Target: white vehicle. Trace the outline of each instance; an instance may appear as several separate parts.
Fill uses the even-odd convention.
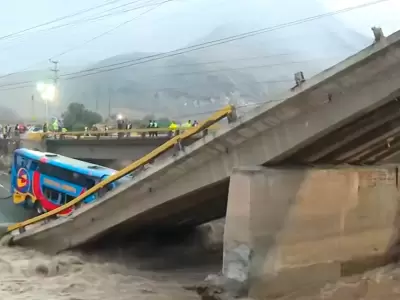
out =
[[[30,127],[27,132],[42,133],[43,131],[43,126],[39,125],[34,125]]]
[[[42,138],[39,136],[41,136],[40,133],[43,133],[43,127],[40,125],[34,125],[30,127],[25,133],[20,136],[23,138],[30,139],[34,139],[34,140]]]

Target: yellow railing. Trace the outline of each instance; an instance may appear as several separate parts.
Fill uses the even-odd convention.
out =
[[[92,195],[111,183],[131,173],[142,166],[143,166],[152,161],[157,157],[175,146],[179,141],[190,137],[208,128],[227,116],[228,121],[234,121],[236,118],[236,112],[234,106],[229,105],[215,113],[203,122],[200,122],[199,126],[190,128],[179,135],[172,138],[140,159],[136,161],[99,183],[68,203],[55,209],[38,216],[19,223],[14,224],[8,227],[8,232],[42,221],[52,216],[54,216],[66,209],[72,207],[89,196]]]

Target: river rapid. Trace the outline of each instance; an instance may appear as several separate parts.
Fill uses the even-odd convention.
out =
[[[108,299],[119,300],[190,300],[200,299],[193,288],[209,274],[218,272],[220,268],[220,253],[216,252],[211,255],[211,259],[204,259],[209,255],[197,247],[174,247],[167,249],[139,250],[135,248],[128,249],[124,248],[91,252],[68,252],[53,256],[46,255],[37,251],[25,248],[0,246],[0,299],[17,300],[104,300]],[[292,294],[273,299],[290,300],[363,300],[400,299],[400,269],[398,265],[391,265],[348,278],[344,278],[335,283],[330,283],[318,288],[312,287],[306,287]]]
[[[79,253],[66,253],[54,256],[48,256],[34,250],[29,250],[16,247],[0,247],[0,299],[15,300],[86,300],[113,299],[117,300],[132,299],[141,299],[153,300],[163,299],[180,300],[199,299],[195,293],[184,288],[187,285],[191,285],[202,279],[204,275],[203,271],[189,270],[168,270],[148,271],[140,269],[140,261],[123,262],[124,258],[117,259],[113,254],[114,260],[109,260],[110,256],[90,255]]]

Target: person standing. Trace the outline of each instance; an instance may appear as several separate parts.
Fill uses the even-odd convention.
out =
[[[150,128],[149,133],[149,137],[152,137],[153,135],[153,131],[150,130],[153,128],[153,121],[151,120],[150,119],[147,127],[149,130]]]
[[[154,129],[159,128],[158,124],[156,120],[153,120],[153,127]],[[153,134],[153,136],[157,137],[158,135],[158,131],[154,131]]]

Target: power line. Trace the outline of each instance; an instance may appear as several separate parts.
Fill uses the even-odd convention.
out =
[[[89,76],[100,73],[107,72],[153,61],[175,56],[182,54],[207,48],[246,38],[265,33],[296,25],[339,14],[363,8],[392,0],[378,0],[371,2],[339,10],[310,17],[298,20],[256,30],[211,41],[198,44],[159,54],[152,55],[136,59],[128,60],[124,62],[115,63],[104,66],[92,68],[66,74],[62,74],[61,77],[74,76],[66,79],[74,79]]]
[[[85,9],[72,14],[57,18],[40,24],[11,33],[0,37],[0,41],[1,40],[7,39],[34,29],[35,29],[61,21],[70,18],[89,12],[115,3],[120,1],[122,0],[114,0],[106,3]]]
[[[96,67],[75,72],[60,75],[60,77],[68,77],[64,80],[69,80],[83,77],[105,72],[109,72],[115,70],[145,63],[170,57],[219,45],[233,41],[251,37],[260,34],[277,30],[288,27],[293,26],[312,21],[322,18],[335,15],[370,6],[389,1],[392,0],[379,0],[360,5],[310,17],[298,20],[256,30],[245,33],[211,41],[202,43],[196,45],[185,47],[175,50],[160,54],[157,54],[144,57],[123,62],[115,63],[104,66]],[[18,83],[4,85],[0,86],[3,87],[13,85],[31,83],[29,82],[16,82]],[[111,69],[104,69],[109,68]]]
[[[53,58],[62,56],[66,54],[84,46],[108,34],[131,22],[154,10],[158,8],[163,4],[173,1],[175,0],[165,0],[164,2],[158,3],[156,7],[151,8],[140,14],[130,19],[119,24],[111,29],[100,34],[88,40],[61,53],[52,57]]]
[[[101,34],[91,39],[86,41],[82,44],[73,47],[60,53],[60,54],[52,56],[51,59],[64,55],[91,42],[121,27],[147,13],[157,8],[161,5],[167,2],[173,1],[175,0],[169,0],[160,3],[156,3],[154,4],[137,7],[130,9],[130,11],[143,8],[150,6],[157,5],[156,7],[148,10],[138,16],[136,16],[133,18],[127,21],[122,23],[108,31]],[[25,71],[34,66],[47,60],[41,60],[41,61],[33,64],[21,70],[14,72],[13,72],[0,76],[0,79],[8,77],[22,72]],[[135,0],[121,6],[124,6],[138,2],[143,0]],[[150,0],[153,1],[155,0]],[[52,27],[55,28],[57,27]]]
[[[152,0],[148,3],[128,9],[125,10],[98,16],[90,18],[85,18],[77,20],[71,22],[53,26],[54,27],[46,28],[32,33],[36,33],[48,31],[49,31],[69,26],[83,24],[92,21],[100,20],[106,18],[106,17],[110,17],[118,15],[122,13],[130,12],[136,10],[149,7],[150,6],[154,6],[160,4],[158,3],[151,3],[151,1],[155,1],[153,0]],[[103,13],[109,11],[114,10],[123,6],[130,5],[144,0],[135,0],[137,1],[132,1],[123,5],[101,12]]]
[[[220,63],[238,61],[245,61],[257,59],[268,58],[273,58],[291,55],[294,54],[301,54],[300,50],[297,52],[293,52],[277,54],[265,55],[261,56],[243,57],[232,59],[220,60],[200,62],[196,63],[180,64],[175,64],[163,66],[152,66],[149,68],[162,68],[181,67],[201,65],[217,64]],[[0,88],[3,87],[14,85],[23,84],[28,84],[33,82],[31,81],[24,81],[20,82],[15,82],[7,83],[3,85],[0,85]],[[1,76],[0,75],[0,79],[16,74],[23,71],[18,71],[16,72],[11,73]],[[297,62],[288,62],[289,64],[294,63],[299,63]],[[32,65],[26,68],[25,69],[25,70],[32,66]],[[318,59],[312,59],[312,61],[316,60]],[[327,58],[320,58],[323,59],[329,59]],[[37,64],[36,62],[35,65]]]
[[[317,60],[315,59],[310,59],[308,60],[298,61],[294,61],[278,63],[269,64],[261,65],[246,66],[233,68],[218,69],[212,70],[199,71],[191,72],[171,73],[164,74],[154,75],[154,77],[167,75],[170,76],[197,75],[200,74],[211,73],[222,72],[239,70],[252,69],[271,67],[287,65],[298,64],[306,63],[311,62]],[[324,58],[327,59],[331,59],[329,58]]]
[[[193,72],[169,73],[165,74],[155,75],[152,77],[167,75],[172,75],[176,76],[185,75],[194,75],[211,73],[220,72],[240,70],[246,69],[265,68],[271,68],[277,66],[289,65],[296,64],[307,63],[318,60],[330,59],[334,57],[327,57],[325,58],[304,60],[302,61],[292,61],[279,63],[275,63],[260,65],[245,66],[243,67],[229,68],[210,70],[199,71]],[[192,64],[176,65],[171,65],[168,67],[177,67],[195,65],[204,65],[223,62],[236,61],[254,60],[254,59],[263,57],[267,58],[283,56],[290,55],[286,53],[284,54],[271,55],[245,58],[241,58],[233,60],[226,60],[212,61]],[[21,88],[29,87],[33,81],[21,81],[23,82],[7,83],[0,85],[0,91],[18,88],[12,86],[19,85],[23,85]],[[267,82],[273,83],[277,81],[264,81]],[[167,86],[163,88],[168,88]]]

